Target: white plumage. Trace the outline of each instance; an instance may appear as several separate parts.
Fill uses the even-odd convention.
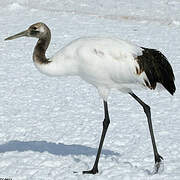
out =
[[[98,164],[104,140],[110,121],[107,100],[110,89],[116,89],[129,94],[142,106],[147,117],[153,148],[155,164],[155,168],[154,173],[158,173],[161,164],[163,159],[159,154],[156,145],[152,125],[150,107],[134,94],[132,90],[137,87],[145,87],[151,89],[155,89],[157,84],[158,83],[162,84],[165,89],[173,95],[175,91],[174,76],[171,66],[164,55],[160,52],[154,49],[150,49],[134,45],[116,38],[108,38],[90,37],[82,38],[72,41],[71,43],[64,47],[52,57],[48,59],[46,58],[45,54],[50,42],[51,37],[51,33],[48,27],[43,23],[37,23],[30,26],[27,30],[7,38],[4,40],[11,40],[22,36],[35,37],[39,39],[34,49],[33,56],[34,63],[40,72],[50,76],[60,76],[77,75],[87,82],[93,85],[97,88],[100,95],[103,99],[105,117],[103,123],[103,129],[97,154],[93,168],[89,171],[83,171],[83,173],[96,174],[98,171]]]
[[[35,61],[36,67],[43,73],[50,76],[58,76],[77,75],[89,83],[97,87],[101,97],[105,100],[107,100],[108,93],[111,88],[114,88],[124,92],[131,92],[131,88],[133,88],[140,85],[140,86],[145,87],[144,79],[149,80],[144,72],[139,75],[136,72],[136,66],[139,70],[139,66],[136,60],[137,56],[142,55],[142,48],[131,44],[121,40],[117,38],[102,38],[88,37],[75,40],[66,46],[49,59],[52,63],[44,64],[40,64]]]

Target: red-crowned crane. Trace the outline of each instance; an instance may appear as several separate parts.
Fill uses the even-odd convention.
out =
[[[30,26],[28,29],[15,35],[6,38],[5,40],[10,40],[25,36],[38,38],[38,41],[34,49],[33,56],[33,60],[35,65],[40,72],[50,76],[61,76],[76,75],[81,77],[82,79],[96,87],[104,103],[104,113],[105,117],[103,123],[103,128],[99,146],[95,162],[93,168],[88,171],[83,171],[84,174],[94,174],[98,173],[98,164],[104,140],[110,121],[107,101],[108,95],[111,89],[116,89],[129,94],[142,106],[147,117],[148,124],[153,148],[155,164],[155,169],[154,173],[158,173],[161,164],[163,159],[159,154],[156,145],[152,125],[150,107],[146,104],[138,97],[133,92],[133,87],[142,87],[154,90],[159,82],[172,96],[176,89],[174,82],[175,79],[172,68],[167,59],[162,53],[157,50],[137,46],[116,38],[86,37],[76,39],[60,50],[51,58],[46,58],[45,54],[50,42],[51,36],[50,29],[43,23],[39,22]]]

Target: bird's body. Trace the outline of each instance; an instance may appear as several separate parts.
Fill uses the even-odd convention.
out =
[[[49,63],[41,63],[34,61],[37,68],[43,73],[50,76],[62,76],[75,75],[79,76],[84,80],[93,85],[97,88],[100,95],[104,100],[107,100],[108,94],[111,89],[117,89],[123,92],[130,93],[133,89],[138,88],[149,88],[150,83],[145,71],[140,72],[140,66],[138,63],[138,57],[142,56],[144,50],[143,48],[129,43],[125,41],[121,40],[117,38],[89,37],[83,37],[75,40],[63,48],[59,51],[52,57],[48,59]]]
[[[110,89],[116,89],[129,94],[142,106],[147,117],[151,137],[153,148],[155,163],[155,173],[157,173],[160,167],[163,158],[159,154],[156,145],[151,120],[151,116],[150,107],[147,105],[133,93],[133,88],[142,87],[150,89],[155,89],[158,83],[162,84],[165,89],[172,95],[175,91],[174,76],[173,71],[166,57],[160,52],[154,49],[150,49],[137,46],[117,38],[87,37],[78,39],[73,41],[50,58],[46,58],[45,54],[50,42],[51,37],[51,33],[48,27],[43,23],[37,23],[30,26],[27,30],[5,39],[7,40],[11,40],[22,36],[35,37],[39,39],[34,49],[33,58],[35,65],[41,73],[51,76],[65,76],[72,75],[79,76],[84,80],[97,88],[100,95],[103,99],[105,117],[103,123],[103,130],[95,162],[92,170],[82,172],[85,173],[89,173],[94,174],[98,172],[98,164],[104,140],[110,121],[108,110],[107,100]]]
[[[136,74],[136,66],[138,66],[137,62],[135,59],[137,56],[142,54],[142,49],[136,46],[131,45],[125,42],[118,39],[106,38],[94,38],[84,38],[78,39],[69,44],[58,52],[51,58],[49,59],[50,63],[46,64],[42,64],[35,61],[36,67],[43,73],[47,75],[53,76],[74,75],[80,76],[81,78],[97,87],[99,89],[103,88],[108,90],[114,88],[121,90],[129,88],[128,84],[137,84],[135,83],[143,84],[141,76],[145,76],[145,74],[139,75]],[[136,79],[136,82],[133,80]]]

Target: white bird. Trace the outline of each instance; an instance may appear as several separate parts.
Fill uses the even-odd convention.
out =
[[[4,40],[10,40],[25,36],[38,38],[38,41],[34,49],[33,56],[33,60],[35,65],[40,72],[50,76],[60,76],[77,75],[87,82],[95,86],[103,100],[105,117],[103,123],[103,129],[97,154],[93,168],[88,171],[83,171],[83,173],[94,174],[98,173],[98,164],[104,140],[110,121],[108,110],[108,105],[107,103],[108,95],[111,89],[116,89],[129,94],[142,106],[147,117],[149,129],[153,147],[155,165],[155,169],[154,173],[158,173],[161,164],[163,159],[159,154],[156,145],[152,125],[150,107],[146,104],[138,97],[133,92],[133,88],[140,87],[151,89],[155,89],[158,83],[162,84],[169,93],[173,95],[176,89],[175,87],[174,80],[175,80],[172,68],[164,55],[160,52],[154,49],[150,49],[137,46],[116,38],[110,38],[90,37],[80,38],[73,41],[59,51],[51,58],[46,58],[45,54],[50,42],[51,36],[50,29],[43,23],[39,22],[30,26],[27,30],[7,38]]]

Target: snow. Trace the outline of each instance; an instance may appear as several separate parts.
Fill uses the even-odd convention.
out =
[[[1,39],[0,46],[1,59],[0,64],[0,98],[1,102],[0,111],[0,178],[10,178],[18,180],[85,180],[137,180],[180,180],[180,124],[179,120],[180,114],[179,88],[180,64],[180,37],[179,33],[180,23],[180,0],[139,1],[131,0],[92,1],[86,0],[50,0],[39,1],[33,0],[11,0],[0,2],[0,20],[1,28],[0,35]],[[142,108],[129,96],[116,91],[111,92],[109,99],[109,108],[111,123],[108,130],[99,164],[99,175],[81,175],[82,170],[89,170],[94,162],[102,128],[103,114],[103,104],[95,88],[76,77],[51,78],[39,73],[32,62],[32,53],[36,40],[29,38],[23,38],[7,42],[3,41],[4,38],[24,30],[30,25],[40,21],[45,23],[52,29],[52,40],[47,55],[51,56],[67,43],[82,36],[114,36],[147,47],[159,49],[162,53],[166,55],[175,72],[177,90],[173,98],[165,91],[135,91],[135,93],[151,106],[155,136],[160,155],[164,157],[164,172],[151,176],[154,162],[152,148],[147,122]]]

